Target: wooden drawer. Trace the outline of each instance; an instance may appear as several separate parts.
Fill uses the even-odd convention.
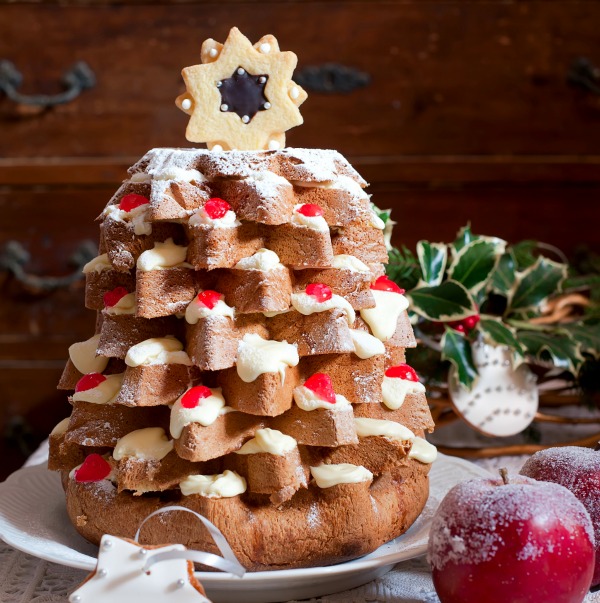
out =
[[[305,125],[289,134],[290,145],[335,148],[352,157],[497,154],[600,154],[600,101],[566,85],[568,65],[578,56],[587,56],[600,65],[600,46],[597,31],[600,20],[600,2],[366,2],[239,3],[235,2],[111,6],[4,5],[0,7],[0,58],[10,59],[24,74],[26,91],[54,91],[64,70],[76,60],[85,60],[97,75],[97,85],[74,102],[34,116],[22,116],[8,100],[0,100],[0,156],[136,156],[153,146],[183,146],[186,117],[173,106],[174,97],[184,88],[178,71],[184,66],[198,62],[200,42],[209,35],[222,41],[233,23],[253,39],[272,31],[286,48],[298,52],[301,67],[336,62],[370,74],[370,85],[347,94],[312,93],[303,107]]]

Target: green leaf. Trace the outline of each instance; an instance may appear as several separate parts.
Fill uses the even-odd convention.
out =
[[[459,383],[465,387],[470,389],[478,375],[477,370],[473,362],[471,347],[464,335],[446,326],[441,342],[442,352],[442,359],[451,362],[456,369]]]
[[[499,318],[488,315],[484,316],[482,314],[478,327],[479,331],[481,332],[486,343],[508,346],[511,350],[513,354],[513,369],[523,361],[524,351],[516,335],[516,330],[503,322]]]
[[[552,295],[560,292],[562,282],[567,276],[567,266],[540,256],[535,263],[524,271],[517,274],[517,285],[513,293],[509,298],[509,311],[513,312],[517,310],[537,309]]]
[[[590,324],[573,323],[569,324],[561,325],[561,328],[568,332],[575,341],[579,343],[581,352],[589,354],[597,358],[600,357],[600,324]]]
[[[449,278],[461,283],[469,290],[476,292],[485,286],[496,267],[499,257],[504,253],[506,244],[503,240],[491,237],[480,237],[462,248],[454,257],[448,271]]]
[[[560,333],[550,333],[538,331],[526,331],[522,330],[517,332],[518,339],[527,353],[541,360],[550,361],[557,367],[564,369],[576,375],[584,359],[581,353],[581,348],[580,344],[572,339],[568,334]]]
[[[478,237],[471,232],[470,222],[468,224],[460,229],[453,244],[453,246],[456,251],[460,251],[464,247],[470,243],[478,238]]]
[[[534,240],[524,240],[512,246],[512,252],[516,262],[517,270],[523,270],[535,264],[537,257],[533,252],[538,248],[538,242]]]
[[[390,218],[392,209],[383,210],[378,207],[373,203],[371,203],[371,208],[382,221],[386,224]]]
[[[516,284],[515,277],[515,260],[510,250],[501,256],[491,278],[491,286],[493,291],[501,295],[508,297]]]
[[[416,313],[429,320],[436,321],[452,321],[461,319],[476,313],[477,309],[469,292],[462,284],[450,280],[433,287],[421,287],[414,289],[407,294],[411,302],[411,309]]]
[[[409,290],[416,287],[421,278],[421,272],[418,260],[409,249],[404,246],[401,249],[393,248],[388,252],[388,263],[386,267],[386,273],[389,278],[395,282],[402,288]]]
[[[432,285],[438,285],[442,282],[447,260],[447,246],[443,243],[431,243],[427,241],[419,241],[417,244],[417,252],[423,277],[423,284]]]

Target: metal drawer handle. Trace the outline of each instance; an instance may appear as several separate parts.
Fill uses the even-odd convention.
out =
[[[326,93],[349,93],[355,90],[366,86],[370,83],[371,79],[370,75],[355,68],[333,63],[328,63],[317,66],[308,66],[296,72],[293,78],[297,83],[308,91]]]
[[[600,95],[600,69],[594,66],[592,62],[587,57],[579,57],[573,61],[569,69],[567,76],[568,83],[582,88],[596,95]]]
[[[0,255],[0,271],[5,271],[11,273],[15,279],[28,289],[35,292],[50,292],[60,288],[65,288],[83,278],[82,270],[83,266],[97,255],[97,245],[90,240],[86,240],[81,243],[69,259],[69,264],[76,266],[71,274],[59,277],[49,276],[40,276],[29,274],[25,271],[24,267],[29,261],[31,257],[28,251],[18,242],[13,240],[8,242]]]
[[[95,75],[89,66],[84,61],[78,61],[64,73],[61,81],[67,88],[64,92],[54,95],[24,95],[17,91],[23,80],[23,77],[14,64],[7,60],[0,60],[0,88],[13,102],[23,105],[31,105],[44,108],[70,102],[79,96],[83,90],[89,89],[95,86],[96,80]]]

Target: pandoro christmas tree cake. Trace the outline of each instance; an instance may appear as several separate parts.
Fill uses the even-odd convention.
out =
[[[68,513],[77,531],[96,544],[104,534],[131,538],[147,516],[167,505],[180,505],[204,515],[222,531],[241,563],[251,571],[333,564],[363,555],[405,532],[419,515],[428,497],[428,472],[436,451],[423,437],[433,426],[424,391],[413,369],[405,364],[404,348],[416,346],[402,290],[385,276],[386,250],[381,221],[372,211],[365,181],[336,150],[285,148],[285,131],[303,122],[298,108],[307,95],[291,78],[297,56],[280,50],[276,38],[266,35],[254,45],[234,28],[224,44],[207,39],[201,49],[202,64],[183,69],[187,91],[176,102],[190,117],[186,135],[191,142],[206,142],[208,149],[152,149],[130,168],[129,175],[101,213],[99,255],[85,267],[87,308],[97,312],[96,329],[87,341],[72,344],[59,388],[71,391],[72,414],[51,433],[49,467],[62,473]],[[149,519],[141,533],[141,542],[157,545],[176,543],[211,552],[216,548],[206,529],[183,513]]]

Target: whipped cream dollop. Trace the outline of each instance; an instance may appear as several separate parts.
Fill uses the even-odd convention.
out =
[[[433,463],[437,457],[437,448],[422,437],[415,437],[412,442],[412,445],[408,455],[409,458],[413,458],[425,464]]]
[[[61,421],[54,427],[50,433],[51,436],[60,436],[64,435],[67,431],[70,420],[70,416]]]
[[[310,467],[311,473],[318,487],[323,488],[328,488],[336,485],[358,483],[372,481],[373,475],[366,467],[345,463],[341,464],[335,464],[315,466]]]
[[[187,496],[195,494],[203,496],[207,498],[227,498],[239,495],[246,491],[247,485],[245,479],[234,471],[226,470],[222,474],[208,475],[191,475],[179,483],[182,495]]]
[[[166,181],[193,182],[197,184],[201,184],[207,181],[206,177],[202,173],[195,169],[187,169],[171,165],[162,165],[159,167],[148,169],[148,174],[153,180]]]
[[[385,354],[385,346],[381,340],[367,332],[359,329],[350,329],[350,333],[353,343],[354,343],[355,353],[360,359],[367,359],[377,355]]]
[[[129,348],[125,360],[126,366],[135,367],[143,365],[170,364],[182,364],[190,367],[192,363],[187,353],[183,349],[183,344],[173,336],[167,336],[162,338],[151,338],[143,341]]]
[[[386,291],[371,289],[376,305],[374,308],[364,309],[360,309],[360,314],[363,319],[369,326],[373,334],[379,339],[384,342],[390,339],[395,333],[399,316],[408,308],[409,304],[408,299],[402,294],[390,291]]]
[[[195,212],[189,219],[189,224],[192,226],[206,226],[216,228],[233,228],[241,225],[241,223],[238,219],[234,211],[228,210],[222,218],[211,218],[203,207]]]
[[[107,270],[113,270],[112,264],[110,262],[107,253],[98,256],[94,258],[84,265],[82,271],[85,275],[93,272],[100,273]]]
[[[379,230],[384,230],[385,228],[385,222],[372,210],[371,209],[370,215],[370,219],[369,221],[371,226]]]
[[[294,211],[291,220],[291,224],[298,226],[306,227],[319,232],[329,232],[329,226],[323,216],[306,216],[298,211],[304,204],[299,204],[294,206]]]
[[[312,411],[321,408],[331,410],[337,410],[350,407],[350,402],[343,395],[335,394],[335,403],[332,403],[320,397],[312,390],[303,385],[294,388],[293,393],[294,400],[299,408],[306,411]]]
[[[359,417],[355,417],[354,421],[358,437],[361,438],[372,436],[380,436],[393,441],[413,441],[416,435],[409,429],[401,424],[394,421]]]
[[[297,443],[295,439],[277,430],[267,428],[257,430],[254,437],[246,442],[235,454],[245,455],[261,453],[266,453],[279,456],[283,456],[297,447]]]
[[[159,270],[178,267],[193,268],[190,264],[185,262],[188,247],[176,245],[171,237],[163,242],[155,242],[154,247],[141,253],[137,261],[137,269],[143,272],[148,271]]]
[[[196,324],[200,319],[209,317],[210,316],[217,316],[228,317],[234,320],[235,314],[235,309],[227,304],[221,299],[217,301],[213,308],[210,308],[199,301],[197,296],[186,308],[185,315],[185,319],[188,324]]]
[[[367,199],[370,197],[355,180],[345,175],[339,175],[333,180],[318,182],[312,182],[292,181],[295,186],[307,188],[317,188],[338,190],[342,190],[349,193],[354,197],[360,199]]]
[[[344,298],[336,294],[332,294],[331,298],[321,302],[315,296],[302,292],[300,293],[293,293],[291,296],[291,304],[297,311],[304,315],[310,315],[314,313],[321,312],[338,308],[342,310],[346,315],[347,321],[351,327],[355,321],[355,314],[354,310],[348,301]]]
[[[240,270],[253,270],[268,271],[283,267],[277,254],[271,250],[265,248],[261,248],[251,256],[242,259],[238,261],[234,268]]]
[[[110,205],[103,210],[103,217],[121,222],[130,223],[133,227],[134,233],[139,236],[144,235],[150,235],[152,232],[152,226],[148,219],[148,215],[149,203],[145,203],[134,208],[130,211],[125,211],[120,209],[118,204]]]
[[[173,450],[173,440],[168,439],[163,428],[157,427],[139,429],[131,432],[118,440],[113,451],[113,458],[118,461],[127,458],[134,458],[142,460],[162,460],[167,454]]]
[[[100,356],[96,355],[96,352],[100,338],[100,334],[96,334],[87,340],[80,342],[76,342],[69,347],[69,358],[74,366],[80,373],[85,374],[94,372],[101,373],[106,369],[109,361],[109,357]]]
[[[366,264],[354,256],[346,254],[337,254],[339,255],[334,255],[332,265],[334,269],[345,270],[358,273],[370,274],[372,272]]]
[[[242,381],[247,383],[255,381],[258,376],[265,373],[279,373],[283,385],[285,378],[285,372],[286,366],[293,367],[299,363],[298,351],[296,346],[285,341],[265,340],[259,334],[247,333],[240,342],[238,347],[237,372]]]
[[[75,392],[72,397],[73,402],[86,402],[98,404],[111,404],[119,393],[123,381],[124,373],[105,375],[105,380],[100,383],[95,387],[83,391]]]
[[[129,293],[121,298],[115,305],[109,307],[105,307],[104,312],[110,315],[132,315],[136,314],[137,310],[137,303],[135,293]]]
[[[182,399],[187,393],[182,394],[176,401],[171,408],[170,421],[170,432],[172,437],[176,439],[180,438],[184,427],[193,423],[197,423],[205,427],[214,423],[220,416],[235,411],[231,407],[227,407],[222,392],[221,388],[210,388],[211,395],[201,399],[195,407],[187,408],[182,405]]]
[[[384,376],[382,386],[383,402],[390,409],[395,410],[401,407],[405,399],[408,394],[425,392],[425,388],[421,382],[396,377],[392,377]]]

